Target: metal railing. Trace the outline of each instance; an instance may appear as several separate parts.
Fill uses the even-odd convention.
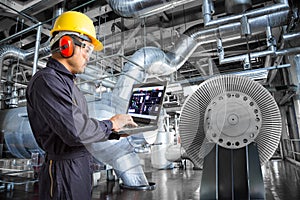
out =
[[[296,150],[295,146],[300,146],[300,139],[283,139],[283,146],[285,147],[286,155],[284,155],[284,158],[300,166],[300,162],[299,160],[300,156],[300,152],[297,150]]]

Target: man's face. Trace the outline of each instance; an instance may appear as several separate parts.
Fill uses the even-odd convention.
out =
[[[74,53],[72,57],[68,59],[68,64],[70,65],[71,69],[71,73],[76,74],[78,74],[83,73],[86,66],[89,60],[94,48],[94,46],[90,43],[89,42],[78,39],[78,41],[82,44],[80,45],[75,45]]]

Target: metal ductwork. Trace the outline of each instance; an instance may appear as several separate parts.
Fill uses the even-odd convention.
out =
[[[43,150],[41,150],[36,142],[31,130],[27,114],[26,107],[18,107],[20,108],[15,108],[7,110],[0,110],[0,126],[3,131],[2,132],[7,148],[12,155],[18,158],[31,158],[31,153],[36,152],[43,153]]]
[[[126,186],[143,186],[148,185],[148,182],[143,171],[140,161],[139,157],[134,151],[135,145],[132,141],[130,136],[126,138],[122,138],[118,141],[107,141],[93,144],[87,147],[88,149],[95,158],[100,161],[108,164],[113,167],[116,173]]]
[[[152,1],[146,0],[134,0],[136,1],[128,0],[107,0],[107,1],[111,7],[114,11],[114,12],[123,17],[135,17],[142,18],[161,13],[165,11],[181,5],[187,4],[187,3],[195,1],[196,0],[150,0]]]
[[[23,61],[26,57],[30,55],[31,54],[26,51],[22,50],[14,46],[9,45],[5,45],[0,47],[0,77],[2,80],[2,76],[3,64],[4,60],[10,58],[17,58]]]
[[[4,60],[10,58],[15,58],[21,60],[19,61],[28,62],[32,62],[31,60],[33,59],[34,55],[35,52],[31,50],[23,50],[12,45],[4,45],[0,47],[0,76],[2,79],[3,64]],[[39,50],[39,56],[46,56],[50,54],[50,49],[49,44],[47,41],[46,43],[42,45],[42,46]]]

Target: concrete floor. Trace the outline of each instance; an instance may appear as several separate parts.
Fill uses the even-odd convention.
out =
[[[149,200],[153,199],[158,200],[199,200],[200,196],[200,187],[202,172],[201,170],[193,170],[191,165],[188,165],[186,169],[183,169],[176,167],[172,169],[164,170],[159,170],[148,167],[144,169],[149,182],[154,182],[156,185],[156,189],[149,191],[139,191],[127,189],[121,189],[117,181],[101,181],[99,185],[94,188],[93,193],[93,200]],[[265,164],[262,168],[266,194],[266,200],[300,200],[300,167],[288,161],[276,160],[271,160]],[[12,199],[16,200],[21,199],[25,199],[38,200],[37,190],[38,192],[38,185],[33,185],[32,189],[26,192],[24,186],[15,186],[14,190],[9,192],[5,191],[0,192],[0,199],[5,200]]]

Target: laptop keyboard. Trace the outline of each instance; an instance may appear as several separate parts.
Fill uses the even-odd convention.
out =
[[[129,129],[141,127],[147,126],[150,124],[139,123],[137,122],[135,123],[139,125],[137,127],[130,124],[124,126],[122,129]]]
[[[123,133],[129,134],[133,134],[140,133],[148,131],[154,130],[158,128],[157,125],[143,124],[138,125],[140,126],[135,127],[131,125],[132,126],[127,126],[127,127],[125,126],[117,133],[121,134],[125,134]]]

